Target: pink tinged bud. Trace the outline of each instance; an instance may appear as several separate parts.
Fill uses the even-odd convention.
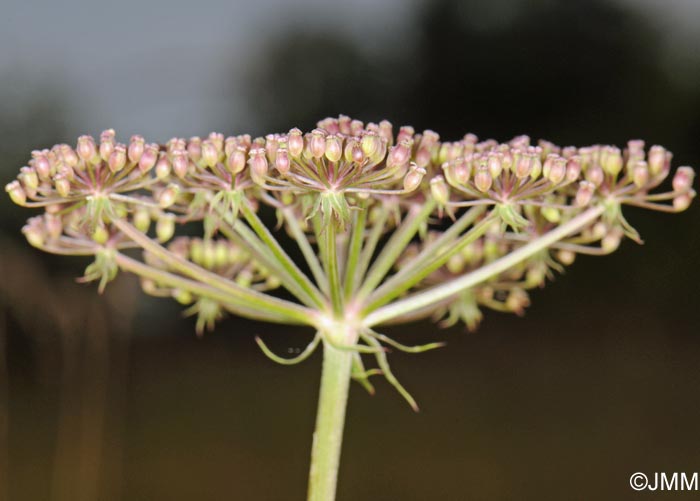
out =
[[[66,144],[61,144],[60,149],[61,159],[67,164],[72,167],[76,167],[79,163],[80,159],[75,151],[70,146]]]
[[[559,250],[556,256],[558,261],[565,265],[570,265],[574,262],[576,257],[576,253],[572,251],[568,250]]]
[[[24,205],[26,202],[26,194],[19,181],[15,180],[6,185],[5,189],[8,194],[13,202],[18,205]]]
[[[109,232],[104,226],[100,224],[100,225],[96,226],[92,233],[91,237],[93,241],[101,245],[105,244],[109,239]]]
[[[39,177],[35,169],[30,167],[25,167],[20,168],[20,173],[18,177],[25,189],[32,190],[32,191],[37,189],[39,185]]]
[[[229,172],[234,176],[243,171],[245,167],[246,161],[246,148],[242,146],[239,146],[229,154],[226,159],[225,165]]]
[[[170,175],[171,171],[171,167],[170,162],[165,152],[161,152],[158,160],[155,167],[155,171],[157,179],[165,179]]]
[[[322,158],[324,156],[326,143],[325,136],[325,132],[320,129],[315,129],[310,135],[308,146],[312,157],[318,159]]]
[[[387,159],[387,167],[391,168],[400,166],[404,165],[408,162],[410,158],[412,145],[412,141],[408,140],[403,140],[398,144],[390,149]]]
[[[224,143],[225,139],[223,133],[211,132],[208,137],[208,140],[213,144],[214,144],[217,150],[222,151],[224,147]]]
[[[202,139],[196,136],[192,136],[189,140],[186,147],[187,152],[190,158],[194,163],[198,163],[202,157]],[[226,144],[228,146],[230,140],[235,138],[228,138]]]
[[[339,115],[338,122],[338,127],[339,131],[343,134],[350,135],[351,133],[351,118],[345,115]]]
[[[268,171],[268,162],[265,154],[265,150],[261,148],[252,150],[251,149],[249,162],[251,179],[257,184],[263,184]]]
[[[575,204],[579,207],[584,207],[590,204],[596,189],[596,185],[589,181],[581,181],[575,198]]]
[[[639,156],[639,155],[643,156],[645,146],[645,142],[642,140],[636,139],[638,140],[629,140],[627,144],[627,149],[630,156]]]
[[[156,236],[159,242],[163,243],[169,240],[173,237],[175,230],[175,220],[174,215],[170,214],[163,214],[158,218],[156,225]]]
[[[412,164],[408,172],[404,178],[403,183],[403,187],[406,192],[411,192],[418,188],[421,184],[423,179],[426,174],[426,170],[421,167],[419,167],[415,164]]]
[[[413,127],[409,126],[402,126],[399,130],[397,137],[396,143],[399,144],[404,141],[410,140],[412,144],[413,136],[415,135],[415,131]]]
[[[439,175],[430,180],[430,188],[431,194],[438,205],[443,206],[449,201],[449,189],[447,184],[442,176]]]
[[[150,226],[151,220],[150,215],[148,210],[143,208],[138,208],[135,212],[133,216],[133,223],[136,228],[141,232],[146,233]]]
[[[591,164],[588,168],[585,173],[585,179],[590,182],[594,184],[596,187],[601,185],[604,180],[605,174],[603,170],[600,166],[596,164]]]
[[[205,140],[202,144],[202,158],[205,163],[208,167],[212,168],[216,166],[219,160],[219,152],[216,147],[214,143],[209,140]]]
[[[158,202],[160,207],[164,209],[172,206],[175,202],[180,191],[180,187],[175,184],[169,184],[160,194],[158,198]]]
[[[56,191],[60,197],[64,198],[68,196],[70,192],[71,186],[70,181],[66,177],[59,174],[55,178],[54,182]]]
[[[45,180],[50,178],[51,172],[51,165],[47,155],[42,152],[36,151],[32,153],[33,158],[31,164],[36,171],[36,173],[40,179]]]
[[[567,172],[567,162],[564,158],[560,157],[554,160],[551,165],[549,173],[548,178],[551,183],[555,185],[561,183],[565,179]]]
[[[156,144],[149,144],[145,147],[144,151],[139,160],[138,166],[141,172],[145,173],[151,170],[156,164],[158,160],[159,150],[159,146]]]
[[[362,138],[360,142],[361,147],[363,152],[366,157],[372,157],[379,149],[381,145],[381,140],[377,133],[366,133]]]
[[[379,124],[379,130],[378,132],[381,137],[386,140],[387,144],[391,145],[393,141],[393,134],[391,121],[383,120]]]
[[[289,131],[288,138],[288,151],[292,158],[299,158],[304,150],[304,142],[303,138],[302,133],[298,128],[294,128]]]
[[[145,146],[145,142],[143,137],[139,135],[133,135],[130,140],[130,143],[127,150],[128,158],[132,163],[138,163],[141,157],[144,152]]]
[[[182,150],[174,150],[171,155],[172,156],[171,163],[173,172],[180,178],[184,178],[187,173],[189,165],[189,160],[186,151]]]
[[[108,161],[114,149],[115,145],[115,132],[113,129],[109,129],[102,132],[100,139],[99,153],[103,161]]]
[[[679,211],[683,211],[687,209],[690,205],[695,195],[695,191],[689,191],[689,192],[682,194],[678,196],[673,199],[673,206],[675,210]]]
[[[666,150],[661,146],[655,145],[650,148],[648,156],[648,162],[650,173],[654,176],[658,175],[664,170],[664,166],[666,157]]]
[[[359,136],[363,130],[364,129],[364,125],[362,121],[358,120],[352,120],[350,124],[350,134],[354,136]]]
[[[326,139],[325,150],[325,155],[328,160],[332,162],[338,162],[342,158],[343,154],[343,150],[342,143],[341,139],[337,136],[333,135],[329,135]]]
[[[570,183],[575,182],[579,177],[581,173],[581,168],[580,157],[574,155],[567,157],[568,159],[566,165],[566,181]]]
[[[99,158],[96,145],[93,137],[87,135],[79,136],[76,148],[78,156],[87,163],[97,163],[99,160]]]
[[[39,217],[29,219],[27,226],[26,224],[22,229],[22,231],[30,245],[40,248],[45,244],[46,238],[47,235]]]
[[[618,228],[614,228],[604,236],[601,241],[601,248],[604,252],[609,253],[613,252],[618,249],[621,242],[622,237],[622,233]]]
[[[487,167],[490,174],[493,178],[499,177],[503,169],[502,163],[499,154],[495,153],[489,155],[487,161]]]
[[[522,179],[529,176],[532,172],[532,161],[530,156],[526,154],[520,154],[516,157],[515,170],[515,174],[517,178]]]
[[[530,153],[531,163],[531,167],[530,178],[537,179],[540,175],[542,171],[542,163],[539,154],[535,153]]]
[[[474,177],[474,184],[478,190],[484,193],[488,191],[492,187],[493,179],[491,175],[487,166],[482,166],[478,167]]]
[[[695,174],[694,170],[690,167],[686,166],[678,167],[673,179],[672,184],[674,191],[679,192],[684,192],[689,190],[692,186],[694,180]]]
[[[619,174],[623,166],[623,157],[618,147],[606,147],[603,151],[603,155],[601,159],[601,165],[605,172],[615,177]]]
[[[115,145],[113,150],[109,157],[108,166],[111,172],[115,173],[121,170],[125,167],[127,159],[126,149],[125,145],[121,144]]]
[[[647,162],[639,161],[634,167],[632,173],[632,179],[634,184],[639,188],[643,187],[648,183],[649,179],[649,170]]]
[[[275,161],[275,167],[282,175],[286,175],[290,169],[290,161],[287,149],[280,148],[277,153]]]

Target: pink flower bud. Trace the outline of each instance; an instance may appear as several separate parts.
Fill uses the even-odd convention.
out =
[[[666,149],[659,145],[655,145],[650,148],[648,155],[648,162],[649,170],[652,176],[656,176],[661,173],[664,169],[664,165],[666,161]]]
[[[567,160],[561,157],[557,157],[559,158],[554,159],[550,167],[549,174],[547,177],[551,183],[555,185],[561,183],[565,179],[567,172]]]
[[[294,128],[289,131],[288,138],[288,152],[291,157],[296,159],[300,157],[304,149],[304,140],[301,132],[298,128]]]
[[[474,183],[477,189],[483,193],[487,192],[491,188],[493,181],[492,177],[487,166],[482,165],[477,168],[474,178]]]
[[[350,134],[354,136],[359,136],[363,130],[364,129],[364,125],[362,121],[358,120],[352,120],[350,123]]]
[[[68,196],[71,189],[71,185],[68,179],[61,175],[62,174],[57,174],[54,179],[55,189],[59,196],[64,198]]]
[[[290,161],[287,149],[281,148],[277,151],[277,155],[275,161],[275,168],[281,173],[279,174],[285,175],[289,172],[290,168]]]
[[[81,159],[87,163],[97,163],[99,160],[99,158],[96,145],[93,136],[83,135],[78,138],[76,149],[78,155]]]
[[[379,128],[378,133],[386,142],[390,146],[393,141],[393,134],[391,121],[383,120],[379,124]]]
[[[112,128],[101,132],[100,140],[99,153],[103,161],[108,161],[114,149],[115,143],[115,132]]]
[[[603,183],[605,176],[603,169],[597,164],[593,164],[588,167],[585,173],[585,179],[593,184],[597,187]]]
[[[493,178],[497,178],[501,173],[503,169],[501,158],[500,154],[496,153],[489,153],[487,160],[487,167],[490,174]]]
[[[224,146],[224,135],[220,133],[215,132],[211,132],[208,137],[208,139],[215,147],[218,151],[222,151]]]
[[[332,162],[338,162],[342,158],[343,154],[343,148],[341,139],[335,135],[328,135],[326,138],[325,151],[325,155],[328,160]]]
[[[634,184],[639,188],[643,187],[649,180],[649,170],[647,162],[642,161],[638,161],[634,167],[632,173],[632,179]]]
[[[180,191],[180,187],[175,184],[169,184],[165,189],[160,192],[158,199],[159,206],[164,209],[172,206],[175,202]]]
[[[426,174],[426,170],[417,166],[414,162],[411,166],[403,181],[403,187],[404,191],[411,192],[418,188],[421,185],[423,178]]]
[[[623,166],[623,159],[619,148],[609,146],[604,148],[601,153],[601,166],[605,172],[615,177],[619,174]]]
[[[447,184],[442,176],[439,175],[430,180],[430,188],[431,194],[438,205],[443,206],[449,201],[449,189]]]
[[[578,188],[575,199],[575,204],[579,207],[584,207],[590,204],[596,189],[596,185],[589,181],[581,181]]]
[[[397,135],[396,143],[399,144],[405,141],[409,141],[413,144],[413,138],[415,134],[415,129],[410,126],[401,126]]]
[[[20,168],[20,173],[18,177],[25,189],[32,190],[36,190],[39,185],[39,178],[35,169],[31,167],[25,167]]]
[[[159,146],[156,144],[149,144],[145,146],[144,151],[139,160],[138,166],[141,172],[145,173],[151,170],[155,166],[158,159],[159,151]]]
[[[49,179],[51,172],[51,164],[47,156],[44,152],[36,151],[36,150],[32,152],[32,160],[30,164],[36,171],[37,178],[44,180]]]
[[[263,184],[268,171],[268,163],[264,148],[257,148],[250,151],[250,158],[249,162],[251,179],[257,184]]]
[[[692,186],[694,180],[695,174],[694,170],[690,167],[686,166],[682,166],[677,169],[673,179],[672,184],[674,191],[679,192],[683,192],[689,190]]]
[[[219,152],[216,146],[213,142],[209,140],[205,140],[202,144],[202,158],[206,165],[211,168],[215,167],[219,161]]]
[[[12,201],[16,204],[20,206],[26,204],[26,194],[19,181],[16,180],[11,182],[5,186],[5,190],[9,195]]]
[[[189,157],[196,165],[202,158],[202,142],[201,138],[197,136],[191,137],[187,143],[186,149]],[[228,145],[228,139],[227,142]]]
[[[176,176],[180,178],[184,178],[187,173],[189,165],[189,160],[187,154],[185,150],[174,150],[171,154],[171,165],[172,169]]]
[[[47,237],[44,226],[41,221],[41,217],[37,217],[30,218],[26,225],[22,229],[22,231],[30,245],[41,249],[45,243]]]
[[[145,144],[144,138],[139,135],[133,135],[130,140],[127,152],[128,158],[132,163],[138,163],[141,157],[144,152]]]
[[[683,211],[687,209],[690,205],[695,195],[694,191],[690,191],[677,196],[673,200],[673,206],[675,210],[679,211]]]
[[[116,144],[114,147],[112,152],[109,157],[108,162],[108,166],[111,172],[115,173],[121,170],[125,167],[127,159],[126,146],[122,144]]]
[[[315,129],[310,135],[308,145],[310,153],[313,158],[319,159],[324,156],[326,143],[325,138],[325,132],[320,129]]]
[[[237,146],[235,150],[228,156],[226,164],[227,168],[231,174],[235,176],[244,170],[246,163],[246,148],[243,146]]]
[[[569,183],[575,182],[579,177],[581,172],[581,168],[580,157],[575,155],[571,155],[565,158],[568,158],[566,166],[566,181]]]
[[[157,179],[165,179],[170,175],[171,171],[171,165],[166,153],[165,152],[161,152],[158,160],[155,167],[155,171]]]
[[[361,146],[363,152],[366,157],[372,157],[379,149],[381,145],[381,141],[379,136],[375,133],[367,133],[362,137],[360,142]]]
[[[523,179],[529,176],[532,172],[532,160],[530,156],[526,154],[522,153],[516,156],[515,169],[515,174],[518,179]]]
[[[411,153],[412,144],[412,140],[403,140],[391,148],[388,155],[386,164],[388,168],[392,168],[404,165],[409,161]]]
[[[567,266],[573,264],[576,257],[576,253],[572,251],[568,250],[559,250],[556,255],[558,261]]]
[[[75,151],[70,146],[66,144],[62,144],[60,147],[60,156],[63,161],[64,162],[72,167],[76,167],[80,161],[80,159]]]

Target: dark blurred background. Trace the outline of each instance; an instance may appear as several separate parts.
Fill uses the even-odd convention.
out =
[[[321,117],[343,113],[365,120],[382,119],[437,130],[443,138],[456,139],[468,131],[502,140],[524,133],[563,144],[614,143],[637,137],[673,150],[676,163],[700,166],[700,3],[690,0],[561,2],[546,0],[332,2],[269,0],[246,3],[206,0],[188,4],[126,0],[108,5],[80,0],[53,3],[10,0],[3,4],[0,36],[0,178],[7,183],[35,150],[114,126],[123,141],[135,132],[155,141],[210,132],[259,134],[311,126]],[[583,258],[546,288],[533,294],[533,304],[524,319],[489,312],[479,332],[468,335],[460,326],[439,332],[427,323],[392,332],[407,342],[448,340],[448,348],[418,356],[393,355],[394,370],[420,402],[421,412],[414,415],[388,385],[380,381],[374,398],[358,387],[352,389],[340,477],[339,500],[654,499],[654,493],[634,493],[627,482],[633,472],[700,472],[700,272],[699,203],[679,216],[630,211],[629,218],[647,241],[643,248],[628,241],[610,258]],[[2,195],[0,211],[0,500],[303,500],[321,357],[292,368],[277,367],[258,352],[252,337],[261,333],[279,352],[308,342],[308,331],[227,319],[215,332],[197,340],[192,319],[182,319],[177,305],[142,295],[134,278],[122,276],[99,298],[94,286],[74,283],[88,262],[44,255],[25,244],[19,230],[30,212],[15,207]]]

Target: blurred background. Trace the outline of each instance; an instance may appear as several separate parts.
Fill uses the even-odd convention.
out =
[[[675,165],[700,165],[700,2],[689,0],[605,0],[568,2],[552,0],[358,0],[352,1],[286,0],[173,2],[124,0],[107,4],[84,0],[28,2],[5,0],[0,25],[0,179],[8,183],[34,150],[114,127],[123,141],[136,132],[161,143],[173,136],[205,135],[210,131],[258,134],[312,126],[319,118],[344,113],[366,121],[383,119],[435,130],[448,140],[468,132],[503,140],[524,132],[562,144],[623,143],[633,137],[672,149]],[[448,340],[448,348],[421,355],[393,355],[394,370],[422,405],[416,415],[387,384],[378,381],[378,394],[371,398],[358,386],[351,391],[338,500],[387,500],[638,499],[627,483],[633,472],[700,472],[700,321],[698,311],[700,292],[700,204],[677,216],[629,211],[629,218],[647,241],[643,248],[629,241],[608,258],[583,258],[534,297],[525,319],[489,312],[479,332],[469,335],[460,326],[439,332],[428,322],[394,333],[407,342]],[[229,319],[201,340],[195,337],[193,319],[184,319],[174,302],[146,297],[132,277],[122,276],[99,298],[94,286],[75,283],[88,262],[45,255],[26,245],[19,230],[30,214],[0,196],[0,500],[288,500],[304,499],[321,357],[291,368],[276,366],[258,352],[252,337],[259,333],[280,352],[306,345],[310,332]]]

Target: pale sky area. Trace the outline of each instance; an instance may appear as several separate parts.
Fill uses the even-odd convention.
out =
[[[72,103],[68,132],[74,134],[86,132],[95,133],[106,127],[142,133],[155,140],[163,140],[173,135],[202,134],[227,122],[225,113],[231,113],[230,108],[221,106],[221,96],[235,96],[239,84],[231,74],[236,64],[240,64],[240,74],[244,74],[259,46],[287,25],[306,26],[312,17],[314,27],[325,25],[327,29],[354,38],[369,49],[391,37],[403,38],[410,48],[410,9],[406,0],[363,0],[343,1],[306,0],[272,0],[237,2],[222,0],[204,0],[196,2],[123,0],[109,3],[85,0],[41,1],[4,0],[0,25],[0,70],[2,107],[21,106],[24,89],[55,87]],[[617,0],[653,12],[668,29],[668,48],[677,58],[679,43],[697,42],[700,0]],[[255,104],[239,101],[235,116],[250,121],[255,112]]]

